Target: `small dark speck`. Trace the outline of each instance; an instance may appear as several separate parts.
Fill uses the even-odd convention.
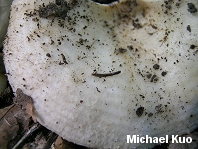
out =
[[[153,116],[153,113],[149,113],[148,116],[149,117]]]
[[[192,44],[191,46],[190,44],[190,49],[195,49],[196,46]]]
[[[133,27],[138,29],[142,28],[141,24],[137,23],[135,23],[134,19],[132,23],[133,26],[135,26]]]
[[[96,88],[97,92],[101,93],[99,92],[101,92],[98,88],[97,86]]]
[[[85,29],[89,26],[84,26],[83,29]]]
[[[47,57],[51,57],[50,53],[47,53],[46,55]]]
[[[80,103],[83,103],[83,100],[80,100]]]
[[[197,12],[197,9],[193,3],[187,3],[188,7],[188,11],[191,13],[193,13]]]
[[[157,82],[158,78],[157,79],[157,75],[153,75],[151,78],[150,82],[155,82],[153,83]]]
[[[163,76],[164,76],[168,73],[164,71],[160,74]]]
[[[126,47],[130,50],[133,50],[133,46],[131,45]]]
[[[179,6],[181,4],[178,2],[174,5]]]
[[[69,63],[67,62],[65,57],[64,54],[61,54],[63,61],[66,65],[67,64]],[[62,64],[62,63],[61,62],[61,64]]]
[[[139,117],[143,114],[144,110],[144,107],[139,107],[136,111],[137,116]]]
[[[140,97],[145,98],[145,96],[140,94]]]
[[[118,49],[120,53],[125,53],[127,50],[128,49],[120,48]]]
[[[147,74],[147,78],[150,79],[152,75],[153,74]]]
[[[154,25],[152,25],[150,26],[154,29],[156,29],[158,28]]]
[[[158,64],[154,64],[153,67],[155,70],[159,69],[160,66]]]
[[[187,27],[187,31],[191,32],[191,28],[189,24]]]

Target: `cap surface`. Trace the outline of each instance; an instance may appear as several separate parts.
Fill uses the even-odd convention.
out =
[[[173,1],[163,2],[165,1],[137,1],[137,6],[131,1],[123,1],[114,5],[100,5],[87,0],[67,1],[68,7],[64,7],[67,13],[66,19],[60,17],[60,6],[55,4],[53,0],[14,0],[12,6],[11,17],[4,50],[4,59],[9,81],[14,91],[19,87],[26,94],[32,97],[34,101],[35,115],[40,123],[69,141],[92,148],[128,148],[137,147],[142,148],[155,146],[152,144],[126,144],[126,135],[134,135],[157,137],[168,135],[180,135],[188,133],[197,127],[198,121],[198,68],[196,64],[198,57],[197,53],[198,27],[198,14],[189,12],[187,4],[189,0],[185,0],[177,4]],[[38,11],[43,7],[49,15],[40,17]],[[49,3],[53,5],[53,9],[46,9]],[[192,32],[186,29],[189,24]],[[196,8],[198,3],[194,1]]]

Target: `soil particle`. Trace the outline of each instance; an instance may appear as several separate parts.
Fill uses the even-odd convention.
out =
[[[188,9],[189,12],[192,13],[193,13],[197,12],[197,9],[193,3],[187,3]]]
[[[147,78],[150,79],[152,76],[152,74],[147,74]]]
[[[165,71],[164,71],[160,74],[163,76],[164,76],[168,73]]]
[[[153,113],[149,113],[148,116],[149,117],[153,116]]]
[[[50,53],[47,53],[46,55],[47,57],[51,57]]]
[[[154,64],[153,67],[155,70],[159,69],[160,66],[158,64]]]
[[[138,109],[137,107],[136,113],[138,117],[142,116],[142,115],[144,111],[144,107],[139,107]]]
[[[153,75],[151,78],[150,82],[152,82],[156,83],[158,80],[157,75]]]
[[[120,48],[118,49],[120,53],[125,53],[127,50],[128,49]]]
[[[196,46],[192,44],[191,46],[190,44],[190,49],[195,49]]]
[[[187,31],[191,32],[191,28],[189,24],[187,27]]]
[[[142,25],[140,23],[136,23],[133,19],[132,24],[134,27],[134,28],[138,29],[142,28]]]

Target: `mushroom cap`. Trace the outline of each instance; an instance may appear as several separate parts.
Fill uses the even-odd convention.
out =
[[[19,87],[26,94],[32,97],[34,101],[35,115],[40,123],[69,141],[92,148],[142,148],[151,147],[157,144],[127,144],[126,135],[133,135],[157,137],[168,135],[180,135],[188,133],[196,128],[198,124],[198,68],[196,64],[198,58],[196,45],[198,38],[198,13],[190,13],[187,6],[188,0],[181,1],[178,5],[173,1],[164,2],[160,0],[139,0],[136,7],[132,1],[122,1],[113,5],[100,5],[88,0],[68,1],[69,10],[65,19],[52,15],[45,18],[39,16],[39,8],[55,2],[52,0],[13,0],[9,27],[4,47],[4,61],[9,81],[14,91]],[[193,5],[197,6],[198,2],[194,0]],[[190,26],[191,32],[186,29]]]

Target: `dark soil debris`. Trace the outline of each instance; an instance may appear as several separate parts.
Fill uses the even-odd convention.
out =
[[[159,69],[160,66],[158,64],[154,64],[153,67],[155,70]]]
[[[153,113],[149,113],[148,116],[148,117],[152,117],[153,115]]]
[[[50,53],[47,53],[46,55],[47,57],[51,57]]]
[[[118,49],[120,53],[125,53],[127,50],[128,49],[120,48]]]
[[[152,74],[147,74],[147,78],[150,79],[152,76]]]
[[[142,28],[142,25],[141,24],[136,22],[135,22],[133,19],[132,24],[134,27],[134,28],[138,29]]]
[[[193,3],[187,3],[188,9],[189,12],[192,13],[193,13],[197,12],[197,9]]]
[[[165,71],[164,71],[160,74],[163,76],[164,76],[168,73]]]
[[[187,27],[187,31],[191,32],[191,28],[189,24]]]
[[[190,44],[190,49],[195,49],[196,46],[192,44],[191,46]]]
[[[42,17],[47,18],[45,17],[53,16],[51,15],[62,17],[60,18],[65,19],[67,17],[67,13],[69,9],[69,8],[66,1],[62,0],[58,0],[60,1],[56,1],[56,5],[55,3],[51,3],[46,6],[40,7],[39,10],[39,16]]]
[[[158,79],[157,75],[153,75],[151,78],[150,82],[152,82],[156,83],[158,80]]]
[[[144,107],[139,107],[138,109],[137,107],[136,113],[138,117],[142,116],[142,115],[144,111]]]

